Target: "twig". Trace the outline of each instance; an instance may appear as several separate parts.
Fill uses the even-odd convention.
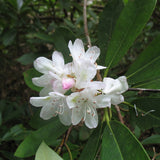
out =
[[[96,76],[98,81],[102,81],[102,77],[100,73],[100,70],[97,70],[97,72]]]
[[[123,118],[121,114],[120,109],[118,105],[115,105],[115,107],[117,111],[119,119],[122,124],[124,124]]]
[[[129,88],[128,91],[140,91],[153,92],[160,92],[160,89],[152,89],[138,88]]]
[[[70,134],[73,127],[72,125],[68,130],[65,138],[65,143],[66,143]]]
[[[88,42],[89,47],[91,47],[91,41],[89,35],[88,29],[87,18],[87,13],[86,8],[87,4],[87,0],[84,0],[83,9],[83,13],[84,25],[84,29],[86,38]]]
[[[29,111],[31,115],[32,116],[33,116],[33,112],[30,104],[27,106],[29,107]]]
[[[91,44],[91,42],[88,30],[87,17],[87,8],[86,10],[87,4],[87,0],[84,0],[83,8],[83,12],[84,26],[84,27],[85,34],[89,47],[93,46]],[[97,80],[102,81],[102,78],[99,70],[97,70]]]
[[[57,150],[57,154],[60,154],[63,146],[65,142],[65,137],[67,136],[64,135],[60,145],[59,146]]]
[[[73,160],[72,154],[70,150],[70,149],[66,143],[64,143],[65,146],[69,154],[70,158],[70,160]]]
[[[129,112],[129,109],[125,109],[121,107],[119,107],[120,109],[121,110],[125,112]]]
[[[60,145],[57,150],[57,153],[60,154],[63,147],[64,146],[65,146],[69,154],[70,158],[70,160],[73,160],[71,152],[66,142],[67,142],[69,136],[73,127],[72,125],[68,130],[66,134],[64,135]]]
[[[153,160],[155,160],[158,155],[159,157],[160,153],[156,153],[155,148],[154,146],[153,148],[154,155],[152,159]]]

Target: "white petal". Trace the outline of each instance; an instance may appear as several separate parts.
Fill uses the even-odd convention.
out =
[[[96,67],[97,70],[106,69],[107,67],[102,66],[98,65]]]
[[[55,51],[54,51],[52,55],[52,59],[54,67],[63,68],[64,64],[64,59],[62,53]]]
[[[53,67],[52,61],[44,57],[41,57],[37,58],[34,62],[34,66],[36,70],[40,72],[45,74],[46,73],[47,73],[54,68]]]
[[[72,123],[73,125],[77,125],[82,119],[84,116],[82,110],[79,108],[73,108],[72,111]]]
[[[68,74],[69,75],[73,75],[71,74],[75,73],[74,65],[72,61],[71,63],[67,63],[64,68],[64,73]]]
[[[118,77],[120,78],[113,80],[115,79],[109,78],[104,78],[103,82],[106,84],[104,85],[106,85],[104,90],[102,91],[106,94],[119,94],[125,92],[128,88],[128,86],[127,81],[125,76],[121,76],[123,77]]]
[[[50,71],[49,70],[49,75],[54,79],[62,80],[60,79],[62,78],[58,75]]]
[[[121,84],[119,80],[115,79],[117,80],[115,80],[111,78],[104,78],[103,82],[104,82],[106,86],[105,87],[103,91],[106,95],[107,94],[115,93],[119,92],[121,88]]]
[[[92,101],[95,97],[95,96],[97,93],[97,89],[93,88],[86,87],[86,88],[81,91],[82,92],[76,92],[79,94],[79,98],[77,95],[78,98],[77,99],[76,98],[77,102],[82,102],[79,104],[84,103],[88,98],[89,102],[91,100]]]
[[[120,103],[124,102],[124,97],[122,95],[118,94],[115,94],[110,96],[111,98],[111,103],[114,105],[120,104]]]
[[[75,64],[75,69],[76,83],[76,87],[79,88],[83,88],[83,83],[89,82],[95,77],[97,70],[96,72],[96,68],[95,65],[88,61],[80,61]]]
[[[95,108],[88,108],[90,107],[86,108],[92,110],[91,113],[89,112],[86,113],[85,123],[87,127],[91,129],[92,128],[96,128],[98,124],[98,117],[97,112]]]
[[[65,95],[62,94],[58,92],[51,92],[50,91],[49,96],[60,99],[61,98],[65,98]]]
[[[71,118],[72,110],[68,108],[67,103],[66,105],[65,103],[64,108],[63,114],[59,114],[60,121],[65,125],[70,125],[71,123]]]
[[[58,114],[63,114],[64,112],[64,107],[66,107],[65,97],[64,95],[57,92],[50,92],[49,94],[50,98],[50,102],[49,100],[42,109],[40,115],[41,118],[45,119],[49,119],[54,116]]]
[[[57,80],[56,81],[55,80],[53,84],[52,88],[53,86],[53,91],[63,93],[63,94],[67,91],[63,89],[62,82],[58,80]]]
[[[96,103],[98,108],[112,107],[111,106],[111,98],[106,95],[99,95],[94,98],[94,99]]]
[[[84,47],[82,40],[78,39],[77,38],[72,46],[72,42],[70,40],[68,46],[70,50],[72,56],[74,60],[76,60],[80,58],[84,55],[85,52]]]
[[[76,106],[77,100],[79,99],[80,95],[80,93],[79,92],[75,92],[75,93],[70,94],[72,95],[67,96],[66,100],[69,108],[72,109],[70,108],[75,108]]]
[[[56,113],[56,109],[55,105],[52,105],[52,103],[49,103],[41,109],[40,116],[42,119],[47,120],[53,117],[58,113]]]
[[[34,83],[35,85],[40,87],[44,87],[49,84],[52,83],[50,82],[54,80],[54,79],[51,75],[47,74],[45,74],[39,77],[32,78],[33,85]]]
[[[91,88],[95,90],[102,90],[105,86],[105,84],[103,82],[99,81],[95,81],[88,83],[88,84],[87,88]]]
[[[121,83],[121,93],[122,93],[128,90],[129,86],[128,88],[127,78],[124,76],[119,77],[118,79]]]
[[[53,89],[51,84],[50,84],[46,86],[40,91],[39,95],[42,97],[47,96],[49,92],[53,92]]]
[[[44,97],[32,97],[30,98],[30,102],[33,106],[38,107],[44,106],[47,102],[48,104],[48,102],[50,99],[50,97],[48,96]]]
[[[95,63],[95,62],[99,56],[100,54],[100,49],[98,47],[94,46],[92,47],[91,47],[86,51],[85,55],[85,59],[89,59],[88,60],[92,62],[90,63]]]

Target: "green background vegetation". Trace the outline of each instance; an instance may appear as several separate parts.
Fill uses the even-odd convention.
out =
[[[46,145],[46,144],[56,151],[62,140],[68,128],[62,125],[57,118],[45,121],[39,118],[40,109],[33,107],[29,104],[29,97],[33,96],[37,96],[40,89],[32,84],[31,78],[40,75],[33,68],[33,62],[37,57],[42,56],[50,58],[53,51],[57,50],[63,53],[66,62],[70,61],[68,46],[69,39],[73,41],[77,38],[82,39],[87,49],[87,41],[84,33],[83,14],[83,1],[79,0],[0,0],[0,98],[0,160],[33,160],[36,153],[36,158],[42,157],[41,152],[43,151],[54,157],[53,153]],[[103,1],[93,0],[93,3],[88,5],[87,9],[88,27],[92,45],[98,46],[101,50],[101,55],[98,62],[101,65],[109,66],[105,73],[101,72],[102,75],[106,74],[114,78],[123,75],[127,75],[130,88],[137,88],[160,89],[160,1],[152,0],[101,0]],[[156,153],[160,153],[160,92],[134,91],[129,91],[125,93],[125,101],[130,102],[120,105],[121,110],[125,123],[126,127],[120,123],[113,105],[112,110],[112,119],[108,125],[105,123],[92,131],[83,125],[73,127],[67,143],[71,151],[73,159],[94,160],[92,159],[113,160],[147,160],[155,156],[154,149]],[[63,146],[60,156],[66,160],[70,159],[67,149]],[[137,117],[133,105],[136,104],[138,113]],[[101,119],[103,111],[99,110],[99,119]],[[156,160],[160,160],[160,156],[156,156]]]

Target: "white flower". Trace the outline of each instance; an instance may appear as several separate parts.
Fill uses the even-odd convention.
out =
[[[95,64],[96,61],[100,54],[100,50],[99,48],[95,46],[91,47],[85,52],[84,46],[82,40],[78,39],[76,39],[73,45],[71,41],[70,40],[68,46],[70,50],[73,60],[77,62],[80,60],[87,60],[91,62],[93,64]],[[96,65],[96,69],[104,69],[107,68],[102,66]]]
[[[128,85],[127,80],[125,76],[122,76],[117,79],[108,78],[104,78],[103,81],[105,84],[105,89],[104,87],[103,92],[109,99],[110,97],[111,103],[108,107],[112,106],[111,105],[111,104],[115,105],[119,104],[124,101],[124,97],[121,94],[128,90]]]
[[[74,80],[71,75],[72,75],[73,71],[71,70],[73,69],[72,65],[73,65],[72,63],[64,64],[64,60],[63,55],[59,52],[55,51],[52,55],[52,61],[44,57],[40,57],[35,60],[34,62],[34,66],[36,70],[44,74],[40,77],[33,78],[32,80],[35,85],[42,87],[45,87],[41,90],[40,95],[41,96],[47,96],[49,92],[53,92],[53,91],[57,92],[64,93],[69,89],[72,88],[75,83]]]
[[[103,69],[107,67],[97,66],[96,61],[100,54],[100,49],[95,46],[91,47],[85,52],[83,43],[80,39],[76,39],[73,45],[71,40],[68,45],[73,59],[73,62],[65,64],[63,56],[60,52],[55,51],[52,55],[52,60],[42,57],[37,58],[34,62],[34,66],[36,70],[43,74],[42,76],[33,78],[32,80],[34,84],[43,88],[40,93],[40,97],[31,97],[30,102],[33,106],[42,107],[40,114],[40,117],[46,120],[58,115],[61,122],[65,125],[71,125],[69,124],[77,125],[80,121],[84,121],[85,125],[90,128],[96,128],[98,124],[98,115],[96,109],[99,108],[111,107],[111,104],[116,105],[124,101],[124,97],[122,95],[128,88],[128,84],[125,76],[120,77],[117,79],[108,78],[104,78],[103,82],[93,81],[98,69]],[[74,92],[67,96],[63,95],[66,93],[67,95],[70,91]],[[66,91],[72,89],[68,92]]]
[[[42,107],[40,114],[40,117],[45,120],[47,120],[57,115],[58,113],[61,122],[65,125],[70,125],[71,123],[71,109],[69,109],[67,104],[66,102],[66,98],[63,94],[56,92],[50,92],[48,96],[42,97],[32,97],[30,98],[30,102],[33,106],[38,107]]]
[[[96,108],[103,108],[107,106],[110,101],[110,99],[103,95],[97,95],[97,91],[96,88],[92,87],[93,88],[87,88],[80,92],[77,92],[73,93],[67,97],[67,103],[70,109],[71,107],[72,111],[72,115],[71,120],[73,125],[77,125],[81,120],[83,120],[88,128],[96,128],[98,124],[98,117],[97,113]],[[91,86],[96,86],[98,89],[102,85],[104,84],[100,82],[94,85],[94,82],[92,82]]]
[[[86,88],[91,81],[95,76],[97,71],[96,72],[96,68],[95,65],[90,62],[91,61],[85,60],[80,60],[76,63],[74,63],[75,75],[75,87],[79,89],[84,88]]]

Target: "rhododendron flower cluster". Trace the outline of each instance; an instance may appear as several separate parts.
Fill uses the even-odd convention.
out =
[[[98,69],[104,69],[107,67],[100,66],[95,63],[100,54],[100,49],[95,46],[91,47],[85,52],[83,43],[80,39],[76,39],[73,45],[70,40],[68,45],[73,61],[69,63],[65,64],[63,56],[61,52],[54,51],[52,56],[52,60],[42,57],[37,58],[34,62],[34,66],[36,70],[43,74],[42,76],[31,79],[35,85],[43,88],[40,92],[40,97],[31,97],[30,102],[33,106],[38,107],[42,107],[40,114],[40,117],[46,120],[58,115],[61,122],[65,125],[69,125],[71,124],[76,125],[82,121],[84,121],[85,125],[90,128],[95,128],[98,124],[98,119],[97,108],[111,107],[111,104],[116,105],[124,101],[124,97],[122,95],[128,88],[126,77],[122,76],[117,79],[108,78],[104,78],[103,82],[99,81],[94,81]]]

